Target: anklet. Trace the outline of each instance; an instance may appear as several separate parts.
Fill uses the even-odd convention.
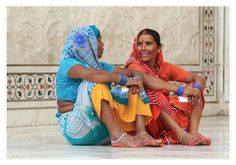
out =
[[[200,133],[198,131],[193,131],[189,134],[193,134]]]
[[[112,143],[117,143],[118,142],[128,134],[124,133],[116,140],[111,140]]]
[[[182,142],[184,135],[185,137],[186,132],[184,132],[181,137],[180,137],[178,141],[181,143]]]
[[[142,132],[135,136],[136,137],[138,137],[144,134],[149,134],[145,131],[143,132]]]

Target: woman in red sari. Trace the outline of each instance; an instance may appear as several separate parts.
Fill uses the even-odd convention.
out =
[[[178,66],[164,61],[161,46],[160,37],[159,33],[151,29],[141,30],[134,41],[132,53],[125,67],[132,69],[138,70],[143,72],[143,77],[145,90],[150,100],[150,104],[153,116],[151,123],[147,127],[147,132],[155,138],[161,138],[164,144],[177,144],[179,143],[187,145],[211,145],[211,138],[201,135],[198,131],[199,124],[204,106],[204,97],[203,90],[206,86],[205,79],[198,75],[185,70]],[[177,89],[167,91],[159,88],[158,89],[155,78],[158,77],[165,81],[175,81],[184,83],[187,85],[179,85]],[[178,96],[182,96],[187,86],[192,86],[198,95],[188,97],[188,102],[180,102]],[[170,92],[174,92],[176,96],[169,96]]]

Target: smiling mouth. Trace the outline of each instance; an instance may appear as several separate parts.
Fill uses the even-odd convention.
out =
[[[145,53],[140,53],[140,56],[144,56],[145,58],[145,56],[149,56],[149,53],[147,52]]]

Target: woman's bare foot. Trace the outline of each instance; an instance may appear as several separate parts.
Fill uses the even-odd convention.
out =
[[[111,143],[112,147],[118,147],[137,148],[142,146],[143,145],[139,142],[133,137],[132,136],[125,133],[123,133],[119,138],[115,140],[111,140]]]
[[[201,144],[204,140],[205,139],[201,136],[197,135],[192,135],[186,132],[180,137],[179,142],[184,145],[188,145],[193,146],[200,145],[200,142]]]
[[[211,143],[211,137],[204,136],[199,133],[200,132],[194,131],[190,133],[191,135],[196,136],[201,136],[204,140],[200,143],[198,144],[203,145],[210,145]]]
[[[163,140],[155,139],[146,132],[142,132],[138,134],[135,136],[136,139],[142,142],[144,146],[150,146],[157,147],[161,147],[163,146],[162,141]]]

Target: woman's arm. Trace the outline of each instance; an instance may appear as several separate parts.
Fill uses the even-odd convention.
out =
[[[142,73],[140,71],[128,69],[119,67],[115,67],[114,73],[121,74],[123,74],[129,77],[140,76],[142,76]]]
[[[195,82],[199,83],[202,86],[203,90],[206,86],[206,81],[203,77],[189,71],[188,71],[181,67],[177,65],[165,62],[165,71],[167,70],[169,77],[168,79],[172,81],[183,82],[189,84]]]
[[[177,85],[173,84],[172,84],[161,79],[156,77],[150,76],[144,73],[143,72],[143,77],[144,87],[149,89],[156,90],[165,90],[170,92],[174,92],[177,91],[178,87]]]
[[[71,67],[68,72],[68,76],[71,78],[78,79],[78,78],[89,81],[93,82],[102,83],[112,82],[117,83],[121,83],[122,78],[116,73],[111,73],[103,70],[88,68],[86,68],[82,66],[78,65],[75,65]],[[130,85],[136,85],[140,87],[142,86],[142,81],[138,79],[133,79],[127,78],[127,81],[125,85],[129,86]],[[122,85],[124,85],[123,83]]]
[[[204,89],[206,86],[206,79],[201,76],[197,75],[198,74],[192,73],[190,72],[189,76],[187,78],[186,83],[198,82],[202,87]]]
[[[177,91],[179,87],[177,85],[173,84],[172,84],[161,79],[156,77],[150,76],[144,73],[143,74],[143,83],[145,88],[156,90],[163,90],[171,92],[175,92]],[[183,94],[187,96],[193,96],[197,97],[198,96],[198,92],[196,92],[192,86],[188,86],[184,87],[184,89]]]
[[[114,73],[110,73],[103,70],[88,68],[86,68],[82,66],[78,65],[74,65],[69,69],[68,74],[69,77],[72,78],[78,79],[78,78],[93,82],[102,83],[113,82],[118,83],[119,81],[119,75]]]

